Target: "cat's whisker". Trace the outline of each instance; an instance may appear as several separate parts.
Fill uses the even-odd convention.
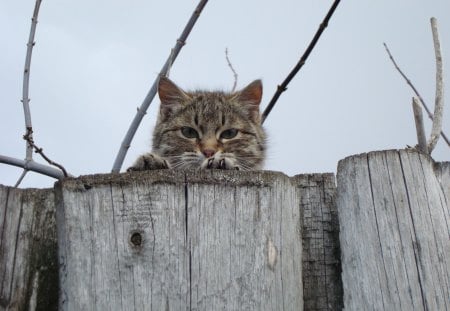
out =
[[[254,167],[253,163],[248,163],[244,161],[240,160],[242,161],[238,161],[238,166],[244,170],[249,171],[247,170],[252,170]]]
[[[172,169],[176,169],[180,168],[186,164],[182,162],[180,162],[172,166]]]
[[[248,171],[252,169],[252,168],[245,165],[240,164],[239,166],[238,164],[239,169],[243,171]]]
[[[174,156],[170,157],[170,161],[172,169],[177,169],[190,168],[199,166],[200,158],[196,155],[195,157],[193,154],[187,157],[184,155],[178,156]]]
[[[173,158],[177,159],[178,158],[182,159],[185,158],[189,158],[198,157],[198,155],[190,155],[182,154],[180,155],[176,155],[166,156],[166,158]]]

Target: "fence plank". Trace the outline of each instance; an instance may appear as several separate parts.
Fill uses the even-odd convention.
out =
[[[435,164],[435,171],[438,179],[441,185],[442,190],[445,196],[445,199],[448,205],[450,204],[450,162],[441,162]]]
[[[346,158],[339,163],[337,178],[337,204],[341,229],[342,275],[344,290],[344,304],[346,309],[357,310],[364,308],[372,310],[450,310],[450,283],[450,222],[448,201],[433,168],[434,163],[429,157],[410,150],[374,152]]]
[[[302,238],[303,236],[303,266],[304,310],[340,310],[343,308],[339,238],[339,227],[337,211],[335,199],[336,195],[335,179],[334,174],[307,174],[294,176],[294,179],[298,187],[300,202],[300,210],[303,215]]]
[[[57,310],[58,304],[58,268],[56,254],[57,250],[54,197],[50,189],[39,190],[35,189],[29,189],[25,190],[0,186],[0,310]]]
[[[217,171],[185,172],[166,170],[128,174],[84,177],[66,180],[58,184],[56,191],[61,284],[61,309],[65,309],[159,310],[217,310],[225,308],[245,310],[303,310],[301,224],[297,186],[284,174],[268,172],[239,172]]]

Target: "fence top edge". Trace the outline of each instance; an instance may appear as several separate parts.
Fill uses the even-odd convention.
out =
[[[261,187],[273,185],[276,182],[283,182],[297,184],[303,180],[310,180],[317,181],[321,180],[334,182],[334,173],[303,174],[290,177],[281,172],[271,171],[246,171],[212,170],[154,170],[152,171],[145,171],[120,173],[97,174],[80,176],[75,178],[71,177],[58,181],[55,185],[56,188],[60,187],[77,189],[81,186],[87,188],[104,185],[126,185],[139,183],[154,184],[162,183],[169,184],[218,184],[222,184],[230,186],[254,186]]]
[[[31,196],[40,195],[47,195],[47,193],[51,193],[53,190],[53,188],[34,188],[36,187],[28,188],[23,188],[11,186],[0,184],[0,191],[4,190],[7,191],[14,191],[22,193],[26,193],[26,194]]]
[[[366,152],[358,154],[348,156],[338,162],[338,167],[337,171],[339,176],[340,167],[344,166],[348,161],[360,159],[366,159],[369,157],[375,157],[383,155],[402,154],[416,155],[422,157],[427,160],[434,164],[441,164],[443,165],[450,162],[439,162],[435,161],[430,155],[423,153],[413,148],[408,148],[406,149],[393,149],[374,151]]]
[[[11,186],[0,184],[0,189],[9,190],[13,189],[19,192],[27,192],[31,193],[40,192],[52,192],[53,190],[62,186],[77,187],[84,184],[87,188],[99,185],[121,185],[144,182],[149,184],[158,183],[167,183],[182,184],[186,183],[209,184],[224,184],[232,186],[246,185],[251,186],[267,186],[273,184],[275,181],[288,180],[297,185],[326,182],[327,183],[335,183],[335,173],[317,173],[299,174],[292,176],[288,176],[282,172],[272,171],[244,171],[210,170],[155,170],[153,171],[148,171],[125,173],[114,173],[83,175],[76,177],[69,177],[55,182],[54,188],[15,188]]]
[[[90,188],[94,186],[109,185],[124,185],[140,183],[155,184],[159,183],[172,184],[199,183],[236,185],[263,186],[270,184],[277,180],[282,180],[290,178],[281,172],[263,171],[247,171],[207,170],[153,170],[151,171],[144,171],[121,173],[98,174],[81,176],[74,178],[66,178],[56,183],[56,187],[75,188],[82,186]]]

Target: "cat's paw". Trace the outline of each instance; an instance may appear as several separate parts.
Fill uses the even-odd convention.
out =
[[[202,169],[215,169],[234,170],[239,170],[239,166],[235,165],[234,161],[228,158],[222,157],[213,157],[211,158],[205,159],[205,160],[202,165]]]
[[[169,169],[170,167],[169,163],[163,158],[155,154],[151,153],[147,153],[147,154],[142,155],[137,159],[133,165],[127,169],[128,172],[133,171],[151,170],[162,169]]]

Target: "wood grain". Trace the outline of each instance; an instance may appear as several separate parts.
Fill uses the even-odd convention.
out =
[[[0,310],[57,310],[58,304],[58,276],[55,210],[53,192],[49,189],[38,190],[34,189],[23,190],[0,185]]]
[[[346,310],[450,310],[450,228],[449,201],[442,180],[448,180],[448,176],[438,178],[431,158],[412,150],[373,152],[347,158],[339,162],[337,178],[337,203],[341,233],[340,237],[342,257],[342,278],[344,290],[344,303]]]
[[[57,184],[55,189],[17,189],[0,186],[0,310],[56,310],[59,291],[59,309],[65,310],[339,310],[344,306],[348,310],[449,310],[450,284],[450,211],[450,163],[434,163],[431,158],[412,150],[374,152],[350,157],[339,163],[337,194],[333,174],[299,175],[291,178],[275,172],[179,171],[171,170],[88,176],[68,179]],[[59,250],[57,253],[56,222],[58,229]],[[342,254],[342,283],[341,278],[340,250]]]
[[[229,172],[220,170],[188,172],[166,170],[127,174],[84,177],[64,181],[58,184],[56,191],[61,284],[60,309],[92,310],[97,309],[128,310],[303,310],[301,222],[297,186],[284,174],[268,172]]]
[[[339,227],[337,211],[335,199],[336,197],[336,190],[334,174],[307,174],[294,176],[294,179],[298,187],[303,223],[302,229],[303,245],[303,266],[304,310],[341,310],[343,307],[340,256],[339,235]]]

